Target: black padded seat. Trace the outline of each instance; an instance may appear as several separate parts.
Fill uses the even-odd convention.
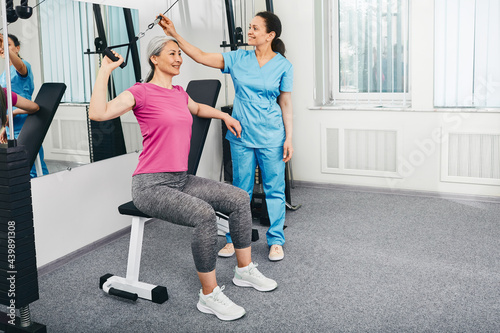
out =
[[[133,201],[126,202],[128,203],[123,204],[118,207],[119,212],[123,215],[136,216],[147,218],[151,218],[152,217],[142,212],[138,209],[134,205]]]

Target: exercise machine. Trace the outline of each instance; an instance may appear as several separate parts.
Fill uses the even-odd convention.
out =
[[[38,278],[36,260],[30,178],[30,171],[67,86],[62,83],[43,83],[34,101],[40,106],[39,111],[27,117],[17,140],[9,140],[7,144],[0,148],[0,303],[7,306],[7,313],[0,313],[0,329],[6,332],[46,332],[46,326],[31,321],[29,304],[39,299]],[[16,316],[16,309],[19,309],[19,317]]]

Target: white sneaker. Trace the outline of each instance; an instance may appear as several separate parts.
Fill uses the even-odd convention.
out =
[[[237,265],[234,270],[235,274],[233,279],[233,283],[238,286],[243,287],[252,287],[259,291],[269,291],[273,290],[277,288],[277,282],[271,279],[264,276],[257,268],[258,264],[254,264],[253,262],[249,264],[248,269],[242,272],[239,271]]]
[[[275,244],[270,247],[269,258],[268,256],[269,260],[274,261],[278,261],[283,259],[284,257],[283,247],[280,245]]]
[[[245,311],[243,307],[239,306],[234,303],[226,296],[222,292],[225,288],[223,285],[221,289],[218,285],[210,295],[204,295],[201,289],[199,295],[199,301],[197,305],[198,310],[204,313],[212,314],[216,315],[220,319],[226,321],[235,320],[240,318],[245,315]]]
[[[230,257],[234,255],[235,251],[233,243],[228,243],[218,252],[218,256],[222,257],[226,257],[226,258]]]

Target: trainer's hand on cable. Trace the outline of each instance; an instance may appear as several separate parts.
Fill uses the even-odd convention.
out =
[[[285,163],[289,161],[292,157],[293,153],[293,149],[291,140],[285,140],[285,142],[283,148],[283,160]]]
[[[106,56],[104,56],[101,62],[101,69],[107,69],[111,71],[112,71],[120,66],[124,61],[123,57],[119,54],[113,50],[110,51],[116,56],[120,59],[116,61],[113,61],[109,58]]]
[[[241,138],[241,132],[242,130],[240,122],[234,118],[230,116],[224,119],[226,126],[237,138]]]
[[[173,22],[168,18],[162,14],[159,15],[162,17],[162,18],[158,24],[164,31],[166,35],[174,37],[174,36],[176,33],[175,27]]]

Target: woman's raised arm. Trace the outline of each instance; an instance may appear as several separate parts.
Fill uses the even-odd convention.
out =
[[[101,67],[98,73],[91,98],[89,109],[89,118],[95,121],[103,121],[116,118],[124,114],[130,110],[135,106],[135,100],[131,92],[125,91],[109,102],[107,100],[107,88],[109,77],[114,69],[116,69],[123,61],[123,57],[115,52],[112,52],[120,59],[115,62],[105,56],[102,61]]]

